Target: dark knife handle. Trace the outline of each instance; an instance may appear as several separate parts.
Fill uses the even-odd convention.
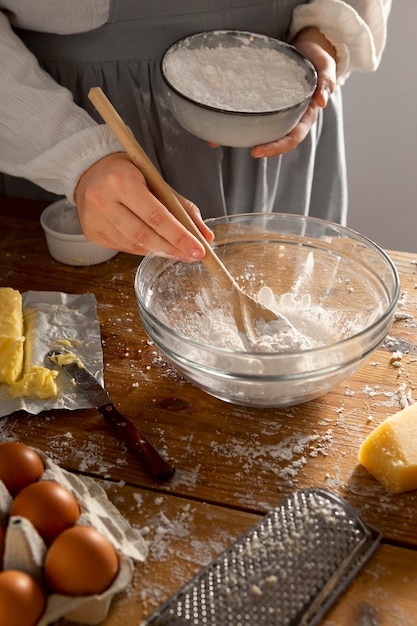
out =
[[[159,479],[166,479],[171,478],[175,471],[174,467],[164,459],[147,438],[134,424],[120,413],[116,408],[112,402],[99,408],[100,412],[103,416],[112,426],[126,444],[129,449],[149,472],[155,477]]]

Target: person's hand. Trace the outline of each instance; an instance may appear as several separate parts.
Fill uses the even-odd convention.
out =
[[[92,166],[81,176],[76,189],[75,198],[82,229],[87,238],[100,245],[138,255],[144,255],[149,251],[157,252],[186,261],[202,259],[205,253],[204,247],[168,210],[150,191],[141,173],[129,159],[125,153],[116,153],[105,157]],[[204,237],[211,242],[213,235],[204,223],[196,206],[188,200],[176,194]]]
[[[316,69],[318,77],[317,87],[310,104],[304,115],[296,127],[284,137],[274,142],[254,147],[251,152],[253,157],[268,157],[288,152],[294,149],[307,135],[317,118],[319,109],[325,107],[336,86],[336,53],[334,48],[318,29],[312,27],[301,30],[291,43],[306,57],[311,61]]]

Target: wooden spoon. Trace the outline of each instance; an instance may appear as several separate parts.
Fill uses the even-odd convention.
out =
[[[205,256],[202,261],[207,269],[223,287],[230,291],[235,321],[239,331],[248,337],[251,342],[256,341],[255,322],[262,319],[267,322],[280,321],[279,330],[295,330],[291,323],[284,317],[265,307],[243,291],[196,226],[168,184],[162,177],[111,103],[99,87],[92,87],[89,92],[88,97],[126,151],[130,159],[143,174],[147,183],[154,194],[187,230],[191,232],[205,248]],[[277,327],[273,330],[277,332]]]

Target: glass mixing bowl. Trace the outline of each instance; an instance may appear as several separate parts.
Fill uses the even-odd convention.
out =
[[[257,326],[261,341],[248,347],[234,325],[230,297],[211,277],[201,262],[187,263],[149,253],[140,264],[135,279],[135,291],[144,328],[151,339],[180,372],[206,392],[227,402],[254,407],[281,407],[301,403],[322,395],[356,371],[389,332],[399,295],[399,276],[391,260],[377,245],[357,232],[324,220],[295,215],[254,213],[206,220],[215,235],[214,246],[217,253],[243,289],[289,319],[299,334],[269,332],[268,327]]]

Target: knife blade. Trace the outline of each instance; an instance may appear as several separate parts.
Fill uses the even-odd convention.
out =
[[[117,410],[108,392],[84,366],[78,358],[69,351],[55,349],[48,352],[47,357],[53,364],[63,369],[74,382],[78,391],[92,406],[96,408],[109,423],[144,467],[155,477],[159,479],[167,479],[172,477],[175,471],[174,467],[164,459],[140,429],[132,422]]]

